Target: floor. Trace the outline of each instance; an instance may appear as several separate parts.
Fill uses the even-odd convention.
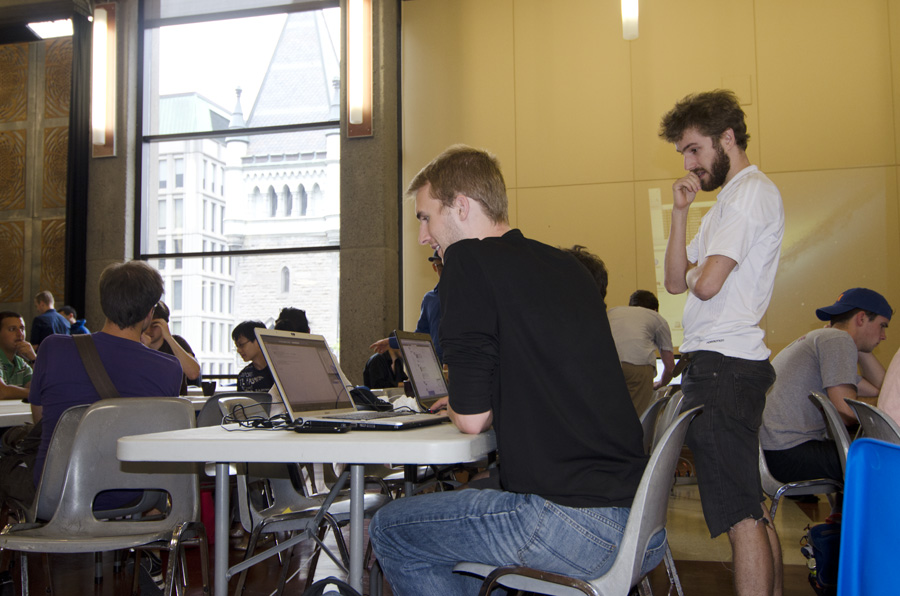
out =
[[[703,519],[696,485],[675,485],[670,498],[668,524],[670,542],[686,596],[715,596],[732,593],[730,548],[726,537],[710,540]],[[807,525],[822,522],[831,510],[823,496],[819,504],[802,504],[785,499],[779,507],[775,522],[783,549],[785,569],[784,594],[788,596],[809,596],[813,593],[807,581],[806,561],[800,553],[800,541]],[[50,562],[54,592],[59,595],[97,594],[103,596],[130,594],[130,573],[113,574],[112,555],[103,556],[104,579],[101,585],[94,585],[91,555],[52,556]],[[267,596],[275,590],[281,570],[277,558],[272,558],[252,568],[244,592],[246,596]],[[47,579],[41,568],[40,557],[32,556],[29,561],[32,594],[44,593]],[[192,548],[189,557],[190,586],[186,594],[199,596],[203,594],[200,578],[198,553]],[[306,569],[312,549],[305,544],[297,546],[290,570]],[[660,566],[650,575],[654,594],[667,594],[668,583],[664,568]],[[319,563],[316,579],[341,573],[324,555]],[[287,585],[285,593],[298,595],[303,593],[303,580],[295,577]],[[244,553],[237,547],[241,539],[232,539],[231,562],[238,562]],[[12,574],[18,585],[18,569]],[[384,594],[390,594],[390,588],[386,587]],[[235,580],[229,587],[234,590]],[[364,591],[368,593],[367,580]]]

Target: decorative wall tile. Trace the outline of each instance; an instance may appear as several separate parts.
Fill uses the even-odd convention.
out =
[[[41,274],[40,289],[50,291],[58,301],[63,302],[65,294],[65,230],[66,226],[64,217],[56,219],[46,219],[42,220],[41,245]]]
[[[0,210],[21,209],[25,207],[26,130],[14,130],[10,131],[0,132]],[[0,46],[0,61],[2,61],[2,46]],[[0,110],[4,107],[0,98]],[[2,70],[2,62],[0,62],[0,70]]]
[[[27,120],[27,82],[28,60],[28,44],[16,44],[0,45],[0,122],[14,122]]]
[[[69,113],[71,84],[71,74],[73,51],[72,37],[58,38],[47,42],[45,64],[45,118],[67,117]]]
[[[25,246],[24,221],[6,221],[0,223],[0,243],[3,247],[3,265],[0,269],[0,303],[16,303],[24,300],[24,258]]]
[[[42,204],[43,208],[64,207],[66,203],[67,177],[68,127],[53,127],[44,129],[43,172],[43,193]]]

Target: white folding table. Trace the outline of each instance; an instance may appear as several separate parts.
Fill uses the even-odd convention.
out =
[[[351,466],[350,563],[348,583],[361,592],[364,551],[363,536],[363,513],[364,464],[449,464],[478,461],[497,448],[493,431],[475,435],[462,434],[451,423],[400,431],[353,431],[342,434],[298,434],[290,431],[238,430],[236,424],[225,427],[207,427],[119,438],[117,454],[121,461],[193,462],[216,462],[216,536],[228,537],[229,504],[228,475],[230,463],[250,462],[288,463],[293,462],[316,463],[347,463]],[[227,595],[228,540],[220,537],[215,544],[214,595],[221,596]]]
[[[16,426],[32,421],[32,417],[30,405],[21,401],[19,398],[14,400],[0,400],[0,428]]]

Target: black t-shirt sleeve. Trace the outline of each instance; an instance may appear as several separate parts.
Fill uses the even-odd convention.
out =
[[[485,274],[478,261],[467,248],[470,241],[462,240],[449,247],[442,275],[440,296],[442,316],[440,326],[440,334],[445,362],[448,366],[450,405],[456,413],[467,415],[484,413],[494,408],[493,397],[497,392],[499,365],[499,346],[497,313],[498,305],[485,280]]]

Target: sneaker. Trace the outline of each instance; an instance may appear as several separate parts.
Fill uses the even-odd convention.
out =
[[[150,594],[162,594],[165,586],[162,561],[157,553],[153,551],[142,551],[139,584],[142,596]]]

